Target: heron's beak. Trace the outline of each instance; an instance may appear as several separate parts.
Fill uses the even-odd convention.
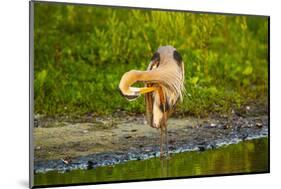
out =
[[[139,93],[139,94],[143,94],[155,91],[156,90],[158,89],[155,87],[142,87],[144,88],[140,88]]]
[[[139,88],[133,87],[129,87],[129,91],[126,91],[124,94],[120,88],[119,87],[119,91],[123,97],[124,96],[127,100],[131,101],[134,100],[142,94],[148,93],[157,90],[157,88],[155,87],[147,87]]]

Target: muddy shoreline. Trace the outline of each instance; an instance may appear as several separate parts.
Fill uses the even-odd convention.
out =
[[[105,118],[97,117],[89,121],[79,122],[70,122],[59,120],[40,121],[36,128],[34,128],[34,143],[35,159],[34,172],[37,173],[55,170],[63,172],[75,169],[90,169],[101,166],[113,165],[131,160],[142,160],[159,156],[159,130],[151,128],[147,125],[143,115],[126,116],[115,118]],[[232,144],[240,142],[244,140],[249,140],[268,136],[268,115],[243,116],[235,115],[230,118],[222,117],[198,119],[193,117],[175,118],[168,119],[168,145],[170,154],[188,151],[203,151],[220,147],[224,145]]]

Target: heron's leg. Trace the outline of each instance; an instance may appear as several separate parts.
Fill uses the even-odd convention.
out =
[[[161,124],[160,129],[160,158],[164,157],[163,156],[163,128]]]
[[[165,154],[167,158],[169,155],[168,140],[167,125],[167,114],[166,107],[167,106],[163,105],[164,114],[163,115],[163,123],[162,123],[165,130],[165,149],[166,151]],[[164,94],[164,98],[165,100],[165,96]]]
[[[168,129],[166,124],[165,129],[165,134],[166,148],[166,157],[169,157],[169,152],[168,139]]]

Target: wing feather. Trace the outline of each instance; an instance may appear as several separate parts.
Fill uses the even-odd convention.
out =
[[[146,118],[148,123],[152,128],[153,126],[153,94],[151,91],[150,93],[146,93],[145,96],[146,112]],[[147,88],[148,87],[152,86],[152,84],[146,84]]]

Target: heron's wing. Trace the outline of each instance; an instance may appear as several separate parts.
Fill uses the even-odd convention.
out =
[[[151,93],[146,93],[145,96],[146,112],[146,118],[147,120],[149,125],[152,126],[153,122],[152,119],[153,121],[153,93],[149,92]],[[146,84],[147,87],[151,87],[153,85],[151,84]]]

